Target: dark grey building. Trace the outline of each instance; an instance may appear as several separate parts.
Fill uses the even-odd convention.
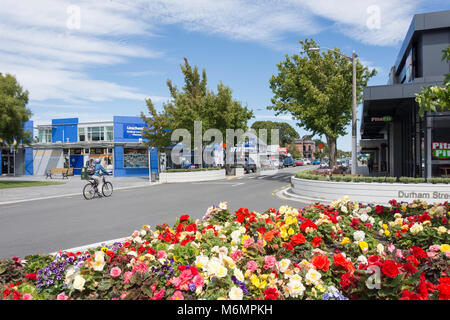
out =
[[[388,85],[366,87],[364,91],[363,114],[361,124],[361,136],[360,147],[362,153],[370,153],[374,160],[373,170],[375,174],[381,175],[421,177],[443,176],[450,173],[450,112],[427,113],[423,118],[418,115],[418,106],[415,100],[415,94],[420,92],[423,86],[439,85],[443,86],[445,74],[450,73],[450,64],[442,59],[444,49],[450,45],[450,10],[437,12],[418,14],[414,16],[394,65],[391,69]]]

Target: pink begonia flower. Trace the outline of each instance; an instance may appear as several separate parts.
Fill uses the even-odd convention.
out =
[[[70,298],[63,292],[57,295],[57,300],[67,300]]]
[[[242,252],[240,250],[236,250],[232,252],[230,256],[231,256],[231,258],[236,262],[241,256],[242,258]]]
[[[193,283],[195,284],[196,288],[202,288],[204,284],[204,279],[202,275],[201,274],[197,274],[193,279]]]
[[[427,256],[431,258],[434,258],[437,254],[437,252],[431,251],[429,252],[427,252]]]
[[[119,300],[119,298],[113,298],[110,300]]]
[[[440,251],[440,245],[433,245],[429,247],[429,250],[434,251]]]
[[[254,243],[254,239],[252,238],[250,238],[244,241],[244,248],[248,248]]]
[[[124,292],[120,297],[120,299],[123,299],[121,300],[125,299],[125,298],[127,294],[127,292]]]
[[[264,258],[265,262],[264,269],[270,269],[274,268],[276,262],[276,258],[272,256],[265,256]]]
[[[149,299],[152,300],[162,300],[162,299],[164,296],[164,290],[162,289],[151,298]]]
[[[166,258],[167,254],[164,250],[159,250],[157,253],[157,258],[159,259]]]
[[[148,271],[148,265],[145,263],[139,263],[135,265],[132,270],[133,273],[137,272],[141,274],[142,274]]]
[[[398,258],[400,258],[404,259],[404,257],[401,250],[399,249],[397,249],[396,252],[395,256]]]
[[[247,269],[251,271],[252,272],[256,271],[258,267],[258,265],[255,261],[251,260],[249,261],[248,261],[247,265]]]
[[[445,253],[446,257],[450,259],[450,251],[446,251]]]
[[[257,241],[257,245],[261,247],[263,247],[263,240],[262,239],[258,239]]]
[[[389,244],[387,248],[390,253],[391,253],[395,250],[395,246],[392,242],[391,244]]]
[[[122,272],[120,268],[118,267],[113,267],[110,272],[111,277],[115,278],[119,276],[120,276],[121,272]]]
[[[33,298],[31,294],[27,293],[25,293],[22,298],[24,300],[32,300],[32,298]]]
[[[133,274],[131,271],[128,271],[124,273],[124,282],[125,284],[129,283],[130,279]]]
[[[184,297],[181,291],[175,291],[173,295],[170,299],[171,300],[184,300]]]
[[[139,231],[134,231],[132,235],[132,238],[137,238],[135,237],[139,236],[140,232],[139,234]]]

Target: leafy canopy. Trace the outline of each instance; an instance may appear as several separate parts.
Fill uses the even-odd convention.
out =
[[[446,110],[450,110],[450,73],[445,74],[444,87],[436,86],[423,87],[420,93],[416,95],[416,101],[419,105],[419,115],[422,116],[427,112],[436,112],[439,108],[443,111]],[[450,60],[450,45],[447,48],[443,50],[443,55],[442,60],[446,60],[447,64]]]
[[[149,140],[148,145],[163,148],[173,145],[170,138],[174,129],[187,129],[193,138],[194,130],[194,121],[202,121],[202,135],[207,129],[214,128],[220,130],[225,139],[226,129],[240,129],[247,130],[247,121],[253,117],[253,113],[246,106],[242,106],[242,103],[234,99],[232,95],[232,90],[221,82],[217,85],[217,93],[207,88],[207,80],[205,68],[200,75],[200,73],[197,66],[192,67],[184,57],[184,65],[181,65],[181,70],[184,76],[184,85],[180,90],[174,85],[171,80],[167,80],[167,85],[172,99],[163,105],[163,110],[158,112],[150,99],[145,100],[149,111],[150,117],[146,117],[142,112],[141,116],[148,125],[148,128],[144,129],[143,136]]]
[[[13,75],[8,74],[4,75],[0,72],[0,145],[13,145],[15,142],[30,143],[32,134],[28,131],[23,131],[24,123],[30,119],[32,114],[30,110],[25,107],[28,102],[28,91],[24,91]]]
[[[334,139],[347,133],[345,129],[352,119],[352,62],[340,54],[340,49],[330,50],[321,53],[308,50],[317,46],[316,42],[312,39],[303,41],[299,41],[303,49],[301,55],[295,54],[290,57],[285,54],[285,60],[277,64],[278,74],[272,76],[270,80],[270,86],[274,94],[272,105],[267,108],[275,110],[277,115],[284,113],[290,113],[298,121],[298,125],[313,133],[313,135],[325,135]],[[362,91],[370,78],[376,74],[376,70],[370,70],[357,61],[356,69],[357,91],[357,102],[360,103],[362,99]]]
[[[289,124],[285,122],[267,121],[257,121],[252,124],[251,128],[256,130],[258,137],[263,138],[259,136],[259,129],[267,129],[267,144],[271,144],[272,139],[271,134],[272,129],[279,129],[279,144],[283,147],[294,142],[294,140],[300,138],[299,133]]]

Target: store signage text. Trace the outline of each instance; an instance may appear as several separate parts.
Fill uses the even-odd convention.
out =
[[[144,126],[135,124],[125,124],[124,127],[124,138],[134,138],[134,139],[138,138],[142,138],[142,132],[144,128]]]
[[[398,191],[398,198],[420,199],[450,199],[450,193],[434,191],[435,192],[425,192],[405,191]]]
[[[437,142],[433,142],[432,145],[432,154],[435,158],[442,159],[446,159],[450,158],[450,143]]]
[[[384,116],[382,117],[373,117],[371,118],[371,122],[388,122],[392,121],[392,116]]]

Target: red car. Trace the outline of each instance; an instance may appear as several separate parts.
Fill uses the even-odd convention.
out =
[[[303,161],[300,159],[296,159],[295,161],[295,165],[298,166],[303,166]]]

